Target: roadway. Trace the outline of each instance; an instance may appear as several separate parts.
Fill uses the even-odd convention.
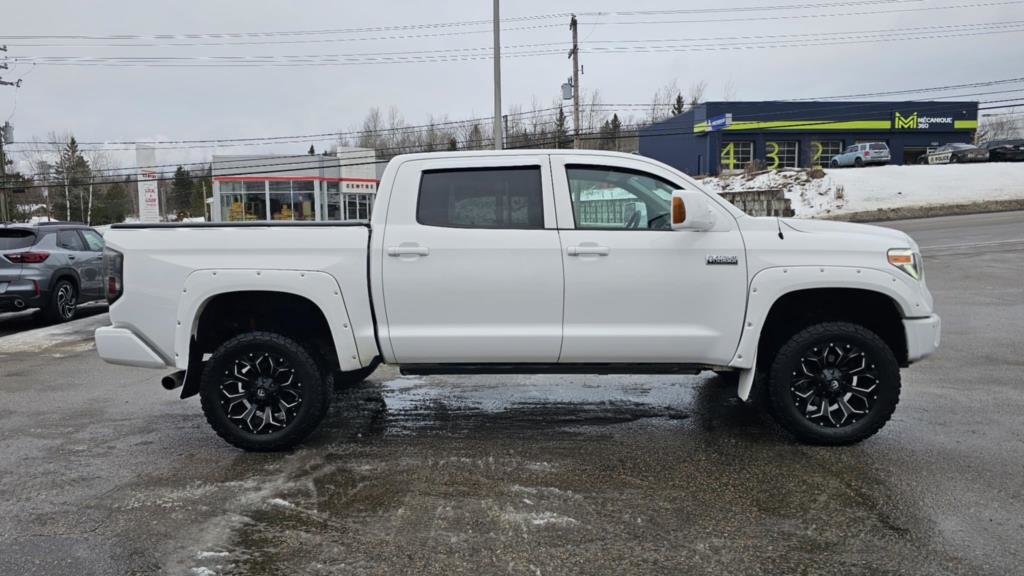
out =
[[[913,235],[924,249],[928,282],[945,323],[940,353],[904,372],[903,396],[893,419],[878,435],[854,447],[822,448],[797,445],[714,377],[402,377],[385,366],[360,387],[338,394],[324,428],[303,448],[288,454],[247,454],[227,446],[208,429],[195,398],[182,402],[159,387],[161,372],[106,365],[97,358],[89,336],[107,317],[99,314],[66,325],[38,328],[0,339],[0,574],[166,573],[171,574],[633,574],[998,574],[1017,573],[1024,564],[1024,377],[1024,211],[888,223]]]

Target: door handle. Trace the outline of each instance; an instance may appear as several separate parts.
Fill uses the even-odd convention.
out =
[[[69,255],[68,258],[70,260],[74,260],[77,258],[73,255]]]
[[[402,246],[391,246],[387,248],[388,255],[393,257],[408,256],[429,256],[429,248],[424,246],[412,246],[404,245]]]
[[[589,245],[581,245],[579,246],[573,246],[567,247],[567,254],[570,256],[591,255],[608,256],[611,249],[605,246]]]

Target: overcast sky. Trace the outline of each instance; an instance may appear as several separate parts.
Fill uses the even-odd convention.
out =
[[[684,91],[694,80],[708,81],[707,99],[719,99],[731,81],[737,99],[788,99],[924,87],[1024,76],[1024,27],[1012,28],[1014,21],[1024,21],[1024,3],[976,0],[842,2],[822,0],[835,6],[798,10],[647,15],[606,14],[580,16],[584,91],[599,90],[604,103],[649,102],[654,91],[674,79]],[[348,130],[358,126],[371,106],[396,106],[410,124],[421,124],[431,116],[458,119],[492,114],[491,60],[340,66],[220,68],[72,67],[19,64],[0,72],[4,80],[23,79],[22,88],[0,87],[0,122],[10,114],[19,140],[69,130],[82,141],[190,139],[286,135]],[[262,38],[274,42],[317,40],[310,43],[228,46],[102,47],[103,41],[12,39],[10,35],[128,35],[308,31],[487,20],[491,17],[491,0],[349,2],[345,1],[193,0],[158,2],[131,0],[52,0],[43,2],[7,1],[0,16],[0,44],[9,44],[8,57],[69,56],[218,56],[317,55],[485,48],[492,44],[489,25],[333,34],[303,34]],[[598,47],[762,42],[766,39],[712,39],[768,35],[839,33],[877,34],[910,27],[937,38],[888,42],[861,36],[856,44],[789,48],[610,54],[595,52]],[[549,106],[572,69],[564,53],[503,59],[503,99],[506,111],[512,104]],[[505,0],[502,17],[514,18],[565,12],[612,12],[628,10],[665,10],[805,4],[815,0],[724,0],[704,2],[593,0],[574,2]],[[508,52],[568,48],[568,17],[508,21],[502,38]],[[309,144],[221,148],[218,153],[271,152],[302,153]],[[161,162],[207,159],[214,150],[160,151]],[[262,40],[249,37],[240,39],[165,39],[158,43],[232,42]],[[358,40],[365,37],[423,35],[460,32],[441,37]],[[933,28],[993,23],[1004,28]],[[970,8],[929,10],[923,8],[968,4]],[[68,44],[60,48],[27,45],[54,42]],[[982,29],[986,35],[956,37]],[[813,17],[838,12],[846,16]]]

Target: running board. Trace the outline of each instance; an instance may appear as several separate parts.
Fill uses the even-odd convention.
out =
[[[404,375],[438,375],[499,374],[592,374],[597,375],[620,374],[687,374],[694,375],[710,368],[703,365],[687,364],[619,363],[556,363],[552,364],[538,363],[486,363],[476,364],[461,363],[457,364],[400,364],[400,372]]]

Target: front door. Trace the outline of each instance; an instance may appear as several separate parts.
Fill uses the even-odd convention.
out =
[[[637,160],[617,157],[553,156],[552,165],[560,220],[571,220],[571,228],[560,231],[565,274],[565,310],[561,363],[591,363],[596,362],[729,364],[740,338],[746,300],[746,263],[743,242],[733,215],[716,203],[712,203],[720,218],[712,231],[671,231],[670,206],[672,190],[687,187],[671,171],[652,163],[637,171]]]
[[[387,335],[396,361],[405,364],[428,363],[556,363],[562,336],[563,279],[560,243],[554,219],[549,162],[546,156],[527,156],[447,158],[404,162],[398,170],[388,204],[383,243],[382,272]]]

